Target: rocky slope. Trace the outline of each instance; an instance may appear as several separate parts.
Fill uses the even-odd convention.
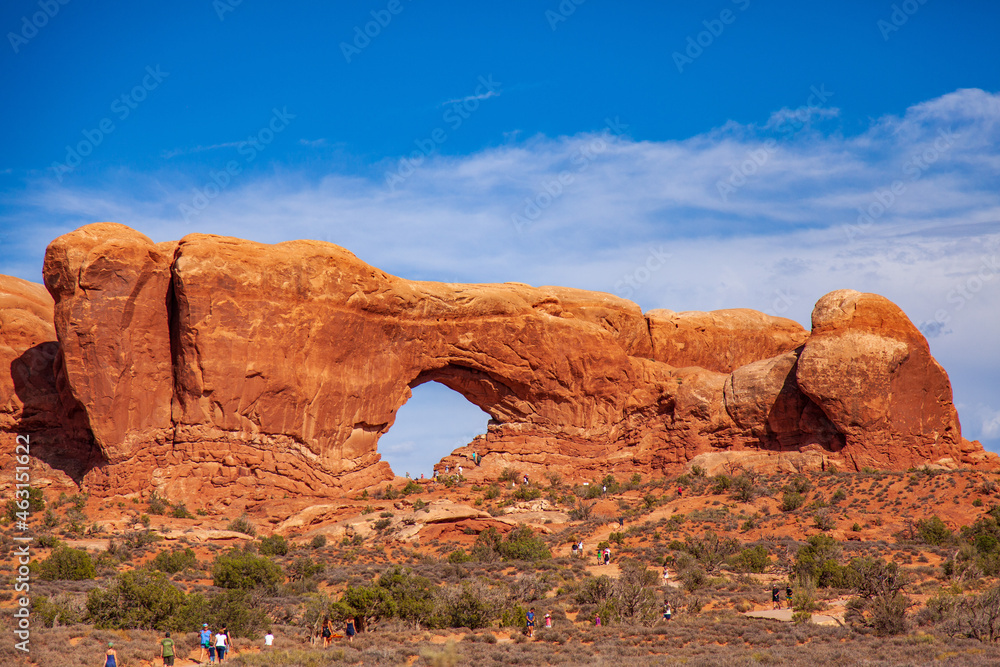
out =
[[[962,439],[947,375],[930,355],[926,341],[898,307],[876,295],[839,290],[819,300],[810,333],[792,321],[742,309],[707,313],[642,312],[636,304],[610,295],[558,287],[441,284],[403,280],[367,265],[341,247],[309,240],[270,245],[194,233],[177,242],[157,244],[126,226],[101,222],[53,240],[46,254],[43,275],[53,301],[37,286],[10,278],[0,282],[0,351],[10,363],[11,377],[2,376],[2,431],[59,440],[60,468],[91,491],[103,495],[158,489],[170,498],[219,493],[264,501],[276,489],[292,495],[329,496],[392,477],[376,446],[415,386],[431,380],[448,385],[492,416],[489,432],[441,463],[465,468],[466,476],[495,478],[508,464],[534,476],[553,471],[570,478],[589,478],[612,470],[650,473],[700,461],[755,457],[759,464],[899,468],[929,463],[951,466],[992,463],[979,444]],[[473,451],[484,458],[478,467],[467,460]]]

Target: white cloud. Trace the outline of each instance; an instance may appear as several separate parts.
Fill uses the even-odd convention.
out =
[[[38,266],[44,246],[53,236],[90,221],[113,220],[133,226],[157,240],[175,239],[193,231],[233,235],[265,242],[307,237],[340,244],[375,266],[405,277],[454,281],[514,281],[575,286],[627,295],[645,308],[698,309],[750,307],[808,322],[812,304],[825,292],[846,287],[880,293],[898,303],[930,336],[933,351],[951,375],[958,402],[1000,404],[1000,390],[991,379],[1000,368],[996,332],[1000,326],[1000,273],[988,268],[1000,252],[1000,94],[965,89],[913,106],[902,115],[876,119],[866,131],[852,136],[802,125],[793,132],[774,132],[777,123],[795,112],[780,110],[762,126],[734,124],[682,141],[638,141],[604,132],[554,138],[538,136],[463,156],[431,156],[392,193],[375,168],[372,175],[345,175],[337,163],[326,174],[294,169],[240,175],[187,224],[177,210],[207,184],[171,173],[143,174],[116,173],[87,188],[38,181],[20,200],[22,212],[0,223],[24,236],[19,245],[0,247],[2,269],[38,281],[25,267]],[[654,250],[671,254],[667,264],[650,273],[641,268]],[[835,109],[807,111],[807,121],[837,122]],[[984,422],[982,436],[992,448],[1000,448],[1000,431]]]

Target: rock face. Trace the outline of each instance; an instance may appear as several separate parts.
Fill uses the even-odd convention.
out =
[[[127,227],[105,223],[84,227],[51,243],[44,264],[45,283],[54,298],[54,323],[62,353],[53,355],[66,386],[61,402],[81,408],[99,456],[88,460],[83,485],[98,494],[138,492],[154,486],[169,497],[239,497],[262,503],[277,494],[329,496],[392,478],[376,447],[416,385],[435,380],[457,391],[492,416],[488,432],[443,461],[441,467],[463,465],[467,477],[494,478],[508,465],[536,477],[553,471],[573,480],[614,472],[678,470],[697,456],[717,453],[798,454],[817,465],[904,467],[925,462],[955,465],[984,461],[981,446],[962,440],[946,374],[930,356],[925,340],[896,306],[874,295],[835,291],[817,303],[811,334],[793,322],[742,309],[709,313],[642,312],[636,304],[610,295],[556,287],[441,284],[403,280],[373,268],[338,246],[308,240],[269,245],[194,233],[175,243],[157,244]],[[483,458],[478,467],[469,460],[473,451]]]
[[[0,373],[0,433],[4,434],[4,446],[0,452],[0,467],[10,471],[16,442],[28,445],[31,456],[31,484],[36,487],[72,491],[88,470],[101,463],[100,452],[93,445],[84,412],[71,396],[62,370],[63,360],[53,324],[53,301],[42,285],[7,276],[0,276],[0,367],[4,372]]]

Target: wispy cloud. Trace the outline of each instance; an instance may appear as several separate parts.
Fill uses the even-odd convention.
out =
[[[161,158],[168,159],[182,155],[193,154],[225,148],[234,148],[239,146],[242,142],[227,142],[225,143],[215,144],[207,146],[198,146],[174,149],[161,152]]]
[[[442,103],[440,106],[445,106],[458,103],[459,104],[471,101],[486,100],[495,97],[499,97],[501,93],[499,91],[489,90],[489,91],[479,94],[470,95],[465,97],[450,99]]]

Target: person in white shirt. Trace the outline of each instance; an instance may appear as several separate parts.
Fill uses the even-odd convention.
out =
[[[264,638],[264,646],[269,647],[273,646],[274,637],[270,628]]]
[[[228,639],[229,639],[227,630],[225,626],[216,634],[215,642],[217,658],[219,663],[222,663],[228,650]]]

